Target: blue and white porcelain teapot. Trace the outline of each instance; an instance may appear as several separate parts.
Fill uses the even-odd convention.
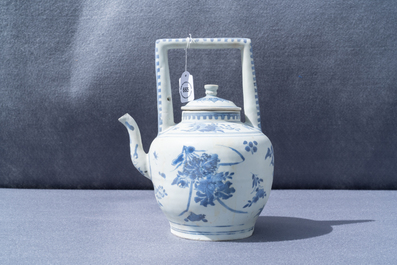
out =
[[[269,139],[261,132],[260,113],[251,43],[250,39],[240,38],[192,39],[190,49],[240,49],[242,58],[242,71],[245,123],[240,122],[240,108],[230,101],[217,97],[218,85],[205,85],[206,96],[190,102],[182,108],[182,121],[176,125],[174,121],[168,60],[168,49],[185,49],[187,39],[165,39],[156,41],[156,63],[158,122],[158,135],[152,143],[148,155],[144,152],[138,127],[133,118],[127,113],[118,120],[127,127],[130,137],[131,159],[136,168],[146,177],[152,180],[156,199],[160,207],[170,222],[171,232],[180,237],[197,240],[229,240],[245,238],[252,235],[255,223],[269,197],[273,180],[274,162],[273,148]]]

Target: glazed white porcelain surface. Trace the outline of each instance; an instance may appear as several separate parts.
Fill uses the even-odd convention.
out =
[[[216,96],[217,85],[206,85],[206,97],[191,102],[182,108],[182,121],[178,124],[174,123],[169,75],[167,50],[172,49],[182,49],[186,47],[186,39],[165,39],[156,41],[156,67],[158,114],[158,135],[152,143],[148,155],[143,151],[139,129],[135,121],[130,115],[126,114],[119,119],[127,128],[130,136],[131,159],[136,168],[146,177],[152,180],[156,200],[170,223],[172,233],[180,237],[197,240],[229,240],[245,238],[252,235],[255,223],[269,197],[273,180],[274,164],[273,148],[269,139],[260,130],[260,115],[252,50],[249,38],[205,38],[193,40],[189,48],[202,49],[236,48],[241,50],[242,59],[245,123],[241,122],[240,109],[231,102]]]

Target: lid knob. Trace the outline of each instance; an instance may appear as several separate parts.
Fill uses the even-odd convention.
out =
[[[206,91],[206,93],[205,91],[206,95],[215,96],[217,95],[218,85],[212,84],[208,84],[204,86],[204,87]]]
[[[190,102],[186,105],[180,108],[184,111],[240,111],[242,108],[237,107],[234,103],[228,100],[223,99],[216,96],[217,94],[218,85],[212,84],[207,84],[204,86],[205,90],[206,96],[202,98],[197,99]]]

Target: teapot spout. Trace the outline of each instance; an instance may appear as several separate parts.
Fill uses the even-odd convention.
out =
[[[141,136],[140,131],[137,124],[133,118],[128,114],[126,114],[118,119],[127,129],[129,134],[130,142],[130,147],[131,159],[133,164],[141,174],[151,180],[151,175],[150,177],[149,170],[148,155],[143,151]]]

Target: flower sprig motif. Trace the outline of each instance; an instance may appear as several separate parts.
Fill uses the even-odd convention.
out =
[[[252,174],[252,178],[253,182],[252,186],[253,190],[252,193],[256,192],[255,193],[254,198],[253,196],[252,200],[248,200],[248,203],[242,208],[250,207],[255,203],[261,198],[263,198],[267,195],[266,192],[261,184],[262,181],[263,183],[263,179],[260,178],[256,175],[258,174]]]
[[[271,158],[271,162],[270,163],[273,167],[274,165],[274,153],[273,146],[270,147],[270,149],[269,147],[266,155],[265,157],[265,161],[267,158]]]
[[[251,152],[253,155],[256,151],[257,153],[258,148],[257,147],[258,143],[255,141],[250,142],[244,141],[243,144],[246,145],[245,149],[247,152]]]
[[[160,200],[166,196],[168,196],[168,195],[163,187],[164,186],[159,186],[154,188],[155,192],[155,196],[159,205],[162,206],[163,206],[160,201]]]

